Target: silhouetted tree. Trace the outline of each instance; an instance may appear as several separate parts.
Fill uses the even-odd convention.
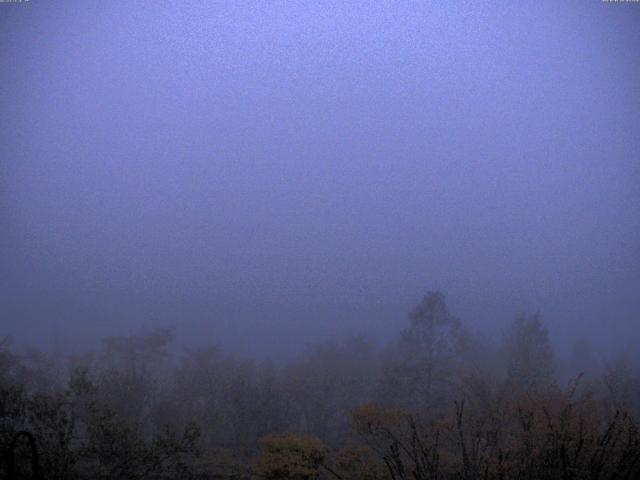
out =
[[[522,313],[515,320],[504,339],[504,346],[507,359],[507,370],[508,382],[511,387],[524,391],[531,391],[548,387],[553,380],[553,376],[555,365],[554,351],[551,345],[547,329],[538,314],[528,316]]]
[[[381,383],[378,390],[381,399],[390,404],[402,404],[406,406],[427,406],[434,408],[447,399],[456,383],[461,368],[466,340],[466,335],[459,320],[449,313],[443,293],[433,291],[426,294],[420,303],[409,314],[410,326],[401,333],[400,341],[389,352]]]

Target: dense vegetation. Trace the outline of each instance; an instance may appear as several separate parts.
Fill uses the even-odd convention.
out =
[[[89,479],[383,479],[633,479],[640,478],[640,436],[636,420],[640,403],[640,371],[637,359],[621,357],[607,362],[596,361],[587,342],[578,342],[569,361],[556,360],[545,326],[538,315],[520,315],[497,343],[473,335],[448,310],[442,293],[429,292],[409,316],[409,325],[386,347],[378,350],[362,338],[318,345],[284,366],[242,360],[213,347],[171,355],[173,334],[170,330],[157,330],[144,335],[108,338],[100,351],[70,358],[57,358],[36,350],[16,352],[7,339],[0,345],[0,447],[5,453],[0,478]]]

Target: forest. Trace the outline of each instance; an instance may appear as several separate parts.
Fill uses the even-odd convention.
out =
[[[0,480],[640,480],[640,0],[498,1],[189,0],[185,1],[0,0]]]
[[[410,312],[403,329],[385,345],[379,347],[361,337],[317,344],[288,362],[246,360],[215,346],[176,352],[172,329],[158,329],[133,335],[106,338],[99,350],[64,357],[33,349],[16,349],[6,337],[0,347],[0,448],[4,454],[0,478],[81,479],[337,479],[341,480],[460,479],[640,479],[640,364],[630,351],[603,361],[586,341],[577,341],[567,361],[557,357],[541,314],[519,314],[498,340],[473,333],[449,311],[444,294],[430,290]]]

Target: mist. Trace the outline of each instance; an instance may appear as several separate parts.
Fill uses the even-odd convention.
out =
[[[337,3],[237,4],[199,2],[169,5],[29,2],[2,6],[1,81],[2,86],[1,203],[3,277],[0,292],[8,333],[35,341],[68,343],[156,322],[175,325],[191,338],[212,337],[246,350],[278,351],[286,344],[302,343],[339,332],[387,334],[426,288],[446,290],[459,314],[481,328],[500,328],[520,310],[541,309],[560,339],[579,329],[605,342],[638,335],[640,139],[636,132],[640,104],[637,7],[571,1],[563,5],[413,5],[387,2],[360,8]]]
[[[539,313],[558,358],[568,360],[578,342],[591,344],[602,366],[621,352],[638,355],[640,340],[640,55],[640,7],[634,2],[575,1],[522,3],[486,2],[157,2],[31,1],[0,3],[0,336],[10,337],[16,348],[34,347],[65,356],[102,348],[104,339],[172,329],[176,353],[212,345],[251,361],[273,360],[283,364],[329,342],[339,343],[356,336],[383,350],[407,327],[407,316],[428,292],[444,292],[448,309],[471,333],[498,345],[508,334],[517,315]]]

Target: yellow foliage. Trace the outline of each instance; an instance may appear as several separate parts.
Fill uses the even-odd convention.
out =
[[[384,464],[374,453],[368,446],[356,445],[341,450],[336,457],[336,467],[342,479],[347,480],[384,480],[388,478],[387,470]]]
[[[293,480],[314,480],[319,477],[326,454],[326,448],[318,438],[311,436],[302,436],[290,433],[272,434],[265,437],[260,441],[261,452],[256,464],[256,472],[259,478],[266,480],[286,479]]]
[[[380,429],[391,430],[404,424],[407,418],[407,414],[397,409],[387,408],[383,406],[375,404],[368,404],[355,408],[352,412],[352,424],[353,428],[357,433],[368,434]]]

